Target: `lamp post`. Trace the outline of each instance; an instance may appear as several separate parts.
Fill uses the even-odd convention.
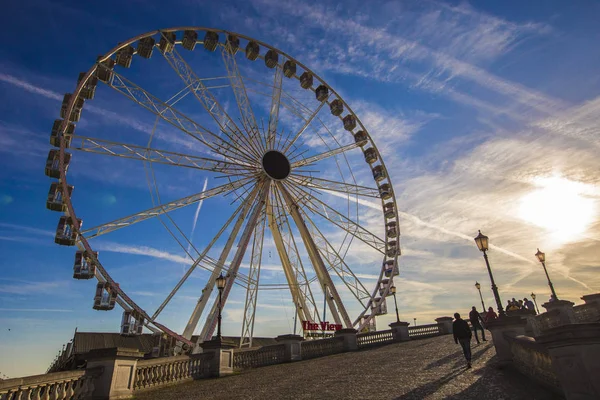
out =
[[[216,280],[216,284],[219,291],[218,313],[218,320],[217,339],[221,340],[221,331],[222,309],[222,292],[225,286],[226,280],[226,279],[221,272],[221,274]]]
[[[486,309],[483,298],[482,299],[481,289],[480,291],[481,286],[479,282],[476,281],[475,286],[476,287],[478,291],[480,296],[481,302],[483,308],[483,312],[487,311],[486,310]]]
[[[480,230],[478,236],[474,238],[475,241],[479,250],[483,252],[484,259],[487,267],[491,282],[491,286],[495,299],[497,305],[498,311],[500,317],[505,317],[506,315],[503,309],[501,300],[499,294],[498,289],[495,283],[487,255],[488,245],[488,237],[482,234]]]
[[[395,304],[395,308],[397,320],[396,322],[398,323],[400,322],[399,317],[398,307],[397,303],[396,294],[396,287],[394,286],[393,285],[390,289],[390,290],[393,295]]]
[[[534,294],[532,291],[531,296],[534,302],[536,309],[536,310],[539,315],[539,309],[537,304],[535,292]]]
[[[552,295],[556,301],[558,298],[555,291],[552,283],[548,274],[545,264],[545,253],[541,252],[538,247],[536,255],[535,253],[535,255],[542,265],[548,281],[548,284],[551,290]]]
[[[416,320],[418,319],[414,318],[413,317],[414,323],[415,327],[416,325]]]

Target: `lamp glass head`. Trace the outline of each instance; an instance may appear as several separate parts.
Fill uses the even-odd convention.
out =
[[[223,275],[222,272],[219,277],[216,280],[216,285],[219,290],[221,290],[225,287],[225,283],[226,279]]]
[[[488,237],[484,235],[483,235],[480,230],[478,236],[474,238],[475,241],[479,250],[483,252],[488,250]]]
[[[479,290],[481,286],[479,282],[476,282],[475,287]]]
[[[538,247],[537,252],[535,255],[541,263],[545,262],[545,253],[541,252]]]
[[[393,285],[390,289],[390,293],[395,294],[396,292],[396,287],[394,286]]]

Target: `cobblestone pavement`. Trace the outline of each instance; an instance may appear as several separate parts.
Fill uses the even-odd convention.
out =
[[[204,399],[421,399],[493,399],[520,400],[541,399],[546,400],[559,398],[510,369],[501,369],[496,366],[494,348],[490,341],[473,347],[473,369],[467,370],[460,346],[454,344],[451,335],[390,345],[368,350],[341,354],[310,360],[253,369],[230,377],[195,381],[143,393],[134,398],[141,400],[153,400],[172,399],[181,400]]]

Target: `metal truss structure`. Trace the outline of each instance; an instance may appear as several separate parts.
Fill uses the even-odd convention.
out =
[[[52,149],[46,165],[46,175],[55,178],[48,197],[47,208],[64,213],[57,228],[55,243],[78,246],[77,279],[95,278],[99,281],[94,308],[111,309],[116,303],[153,332],[161,332],[173,340],[175,352],[199,350],[199,344],[212,338],[220,309],[225,307],[233,289],[244,289],[240,347],[252,347],[261,293],[268,290],[288,291],[296,317],[303,321],[324,322],[328,316],[344,328],[369,329],[375,317],[386,313],[385,300],[398,273],[399,239],[398,213],[392,183],[377,147],[360,121],[343,99],[323,80],[303,64],[272,46],[237,33],[194,27],[183,27],[150,32],[125,41],[98,59],[89,71],[81,74],[75,92],[66,96],[51,136]],[[103,234],[119,235],[148,220],[159,221],[189,261],[188,266],[152,314],[125,293],[100,260],[91,240]],[[68,184],[67,173],[72,160],[85,156],[115,162],[136,162],[144,166],[153,207],[84,229],[75,212],[73,186]],[[117,134],[89,135],[90,126],[75,128],[87,103],[98,92],[110,94],[152,117],[155,125],[139,125],[136,129],[148,133],[143,143],[126,130],[135,125],[125,117]],[[214,237],[203,237],[204,249],[197,249],[191,237],[183,232],[173,213],[204,201],[232,211],[223,214]],[[201,291],[194,288],[197,300],[181,334],[158,321],[197,269],[207,272]],[[219,184],[197,192],[194,181],[190,181],[191,195],[162,202],[156,171],[159,167],[221,180]],[[132,62],[153,57],[165,62],[178,91],[168,98],[161,88],[145,89],[149,81],[142,76],[129,77],[127,71]],[[272,257],[266,246],[271,246],[286,281],[282,284],[263,283],[265,260]],[[224,73],[208,77],[206,71],[183,53],[203,47],[210,62],[219,64]],[[226,274],[226,284],[220,297],[213,295],[218,275]],[[373,260],[355,255],[356,246],[373,251]],[[261,74],[247,65],[259,61],[265,64]],[[197,329],[200,333],[197,343],[191,340]],[[373,208],[381,208],[375,218]],[[367,201],[369,213],[363,210]],[[249,268],[246,275],[240,268]]]

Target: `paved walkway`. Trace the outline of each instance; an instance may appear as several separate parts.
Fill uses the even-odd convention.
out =
[[[141,400],[153,400],[174,399],[178,400],[207,399],[366,399],[490,399],[523,400],[540,399],[547,400],[561,398],[527,380],[524,376],[509,369],[498,369],[495,364],[495,351],[490,342],[473,346],[473,368],[467,371],[460,346],[454,344],[451,335],[390,345],[370,350],[341,354],[310,360],[253,369],[230,377],[195,381],[143,393],[134,398]]]

